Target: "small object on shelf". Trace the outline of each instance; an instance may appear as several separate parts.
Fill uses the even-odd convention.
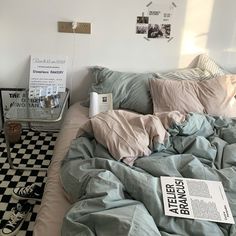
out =
[[[58,106],[59,104],[59,98],[58,94],[56,95],[52,95],[48,96],[40,97],[40,106],[43,108],[54,108]]]
[[[21,139],[22,127],[21,123],[17,122],[7,122],[4,127],[4,131],[8,138],[9,142],[9,143],[14,144],[20,141]]]

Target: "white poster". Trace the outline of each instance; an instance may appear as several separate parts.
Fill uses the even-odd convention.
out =
[[[177,7],[175,3],[170,1],[164,1],[157,3],[156,3],[152,1],[146,6],[147,10],[146,14],[142,13],[142,16],[137,16],[136,25],[136,34],[139,34],[145,36],[144,38],[148,40],[153,39],[167,39],[168,43],[172,38],[173,40],[173,35],[172,31],[174,14],[175,10]]]
[[[67,61],[67,57],[53,56],[31,56],[30,72],[29,87],[29,97],[31,98],[56,94],[59,92],[65,92],[66,88],[66,79]]]
[[[174,9],[172,5],[167,3],[163,4],[156,4],[154,3],[149,6],[148,11],[149,18],[148,33],[148,38],[162,38],[166,39],[170,38],[171,32],[171,21],[173,14],[173,9]]]
[[[161,183],[162,189],[165,214],[169,216],[196,219],[204,220],[223,223],[233,224],[235,223],[229,206],[223,186],[221,182],[217,181],[211,181],[195,179],[174,177],[167,177],[161,176]]]

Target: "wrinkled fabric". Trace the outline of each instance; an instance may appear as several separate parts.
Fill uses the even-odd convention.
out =
[[[171,176],[191,178],[221,181],[225,190],[234,219],[236,220],[236,143],[235,135],[236,131],[236,121],[232,119],[227,119],[190,113],[182,123],[175,123],[167,130],[169,134],[169,145],[160,151],[155,151],[149,156],[136,159],[132,168],[114,158],[106,147],[95,140],[93,136],[85,134],[72,141],[71,147],[61,166],[61,179],[64,189],[74,203],[65,216],[62,227],[62,235],[106,236],[115,234],[125,236],[152,236],[161,235],[165,236],[174,235],[198,236],[211,235],[224,236],[228,235],[232,236],[236,235],[236,225],[222,224],[200,220],[195,220],[165,216],[162,198],[160,176]]]
[[[93,137],[101,144],[106,147],[114,158],[122,161],[129,165],[133,165],[134,161],[139,157],[145,156],[149,156],[153,151],[160,151],[165,148],[166,145],[168,145],[168,141],[169,133],[167,132],[158,116],[159,115],[142,115],[132,112],[121,110],[112,110],[107,112],[99,114],[89,120],[86,124],[82,126],[78,132],[78,136],[83,135],[81,134],[86,133]],[[168,120],[170,124],[173,123],[174,118]],[[168,117],[168,114],[164,115]]]

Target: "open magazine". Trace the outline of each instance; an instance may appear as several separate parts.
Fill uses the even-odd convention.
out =
[[[89,113],[89,117],[95,116],[97,114],[101,112],[106,112],[104,111],[112,110],[113,108],[113,106],[112,93],[103,94],[99,94],[95,92],[91,92],[90,95],[90,102]]]
[[[174,177],[167,177],[161,176],[161,183],[163,195],[164,206],[165,214],[169,216],[180,217],[185,218],[206,220],[211,221],[231,224],[235,223],[229,206],[223,186],[221,182],[217,181],[212,181],[195,179]]]

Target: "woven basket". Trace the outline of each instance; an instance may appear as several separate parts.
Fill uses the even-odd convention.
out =
[[[13,144],[19,142],[21,139],[22,127],[21,123],[15,122],[9,122],[5,124],[4,131],[7,137],[8,137],[9,143]]]

